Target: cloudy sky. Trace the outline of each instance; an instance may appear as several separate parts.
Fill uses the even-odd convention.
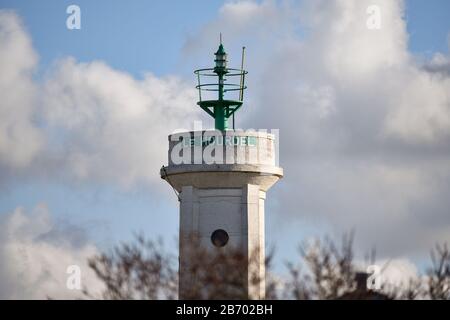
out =
[[[422,269],[434,243],[450,240],[450,3],[446,0],[401,0],[207,1],[117,1],[0,1],[0,298],[74,297],[79,293],[68,290],[65,285],[67,265],[81,266],[84,284],[96,289],[99,285],[86,266],[86,258],[132,238],[133,232],[141,231],[152,238],[163,237],[169,249],[177,252],[178,204],[169,186],[159,178],[159,168],[167,162],[167,135],[179,128],[190,128],[195,119],[213,125],[197,106],[193,69],[211,66],[220,31],[232,65],[239,66],[240,46],[247,46],[248,91],[246,104],[236,119],[240,128],[280,129],[280,162],[286,177],[270,190],[266,206],[266,242],[276,247],[277,270],[282,270],[283,261],[294,257],[298,241],[325,234],[337,236],[352,229],[356,231],[357,250],[362,253],[375,246],[381,260],[394,259],[397,269],[412,273]],[[81,7],[81,30],[66,29],[66,8],[74,3]],[[367,28],[369,5],[379,6],[381,21],[380,29]]]

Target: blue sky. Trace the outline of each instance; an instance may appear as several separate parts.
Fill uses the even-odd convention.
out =
[[[0,8],[14,9],[22,17],[27,29],[31,35],[34,46],[39,55],[39,71],[36,76],[40,77],[55,60],[67,56],[73,56],[79,61],[103,60],[116,69],[123,70],[139,78],[145,72],[149,71],[157,75],[174,74],[179,73],[180,51],[187,35],[193,32],[217,13],[221,2],[149,1],[134,1],[132,7],[126,1],[79,1],[75,3],[82,9],[82,29],[71,33],[65,26],[67,16],[66,9],[74,1],[1,1]],[[32,181],[25,184],[11,186],[1,194],[0,211],[5,213],[10,211],[20,204],[27,208],[33,208],[36,203],[45,202],[51,211],[65,221],[90,225],[90,235],[108,246],[122,239],[129,239],[134,231],[145,231],[152,235],[159,236],[170,234],[167,240],[173,246],[177,230],[178,222],[176,198],[171,197],[173,201],[161,200],[143,190],[135,189],[126,192],[105,186],[68,186],[46,181]],[[159,212],[160,219],[155,222],[154,212]],[[160,168],[148,168],[156,172]],[[186,68],[193,69],[193,65]],[[89,223],[92,219],[95,223]]]
[[[0,7],[15,10],[23,19],[27,29],[31,35],[34,46],[39,55],[39,67],[41,72],[50,66],[57,59],[67,56],[73,56],[79,61],[103,60],[114,68],[128,72],[137,77],[148,71],[159,75],[187,73],[199,66],[183,65],[182,48],[188,35],[195,34],[200,27],[216,17],[222,3],[218,1],[153,1],[137,0],[132,3],[118,0],[77,1],[82,13],[82,29],[77,31],[70,31],[65,28],[67,15],[65,9],[74,1],[1,1]],[[74,223],[84,223],[92,219],[102,223],[100,235],[96,231],[92,233],[101,239],[105,237],[115,240],[128,239],[132,231],[141,230],[157,235],[171,234],[175,237],[178,224],[175,198],[171,203],[154,198],[143,190],[122,191],[112,187],[98,186],[81,187],[34,181],[24,185],[14,185],[1,195],[0,212],[9,212],[19,204],[29,208],[40,202],[46,202],[54,214]],[[408,0],[406,14],[408,31],[410,35],[409,47],[417,55],[426,55],[436,52],[448,53],[447,39],[450,28],[450,3],[445,0]],[[158,226],[149,212],[160,212],[164,219],[158,219]],[[269,242],[279,242],[268,235]],[[205,52],[205,56],[209,57],[211,52]],[[223,31],[226,38],[226,25]]]
[[[430,54],[430,52],[448,52],[448,44],[447,40],[450,27],[449,15],[450,9],[450,2],[443,0],[422,1],[418,0],[409,0],[406,2],[407,6],[406,18],[408,30],[410,37],[409,47],[414,52],[421,54]]]
[[[137,0],[133,1],[105,0],[49,1],[12,1],[0,0],[0,9],[11,9],[16,11],[22,19],[32,39],[34,48],[39,56],[37,78],[42,78],[56,60],[71,55],[81,62],[102,60],[115,69],[124,71],[139,79],[147,71],[159,76],[178,75],[195,84],[190,72],[200,66],[191,64],[192,60],[185,59],[183,49],[188,37],[194,37],[205,25],[215,20],[223,3],[219,1],[155,1]],[[152,194],[146,186],[137,186],[125,190],[116,186],[104,184],[67,183],[62,181],[41,178],[12,181],[2,188],[0,199],[0,213],[9,213],[20,205],[30,210],[38,203],[46,203],[56,220],[83,226],[100,247],[107,248],[121,240],[130,239],[134,231],[143,231],[151,237],[163,236],[168,244],[176,249],[175,239],[178,226],[178,204],[168,185],[162,194]],[[431,57],[436,51],[448,55],[448,40],[450,28],[450,2],[446,0],[406,0],[406,18],[410,51],[419,56]],[[267,233],[267,244],[276,245],[279,257],[288,259],[295,251],[295,246],[290,240],[294,238],[300,240],[300,234],[320,234],[327,231],[314,222],[295,222],[287,225],[280,219],[268,214],[266,228],[270,225],[274,233]],[[65,28],[67,6],[74,3],[81,7],[83,29],[70,31]],[[271,209],[279,205],[279,200],[268,200],[266,210],[270,213]],[[211,51],[205,51],[200,59],[206,63],[211,59]],[[282,187],[277,185],[268,196],[276,198]],[[148,170],[158,172],[159,167],[149,167]],[[226,40],[227,28],[224,24],[223,31]]]
[[[71,32],[65,28],[67,14],[65,9],[74,1],[41,1],[37,2],[21,1],[1,1],[1,7],[14,9],[22,16],[31,35],[36,49],[39,53],[41,61],[41,67],[45,69],[53,60],[69,55],[74,56],[80,61],[103,60],[115,68],[129,72],[136,76],[140,76],[145,71],[151,71],[159,76],[170,73],[178,73],[177,67],[180,62],[181,49],[187,35],[193,34],[203,24],[216,15],[221,5],[221,1],[149,1],[141,0],[133,1],[133,5],[120,0],[106,1],[87,1],[76,1],[82,10],[82,30]]]
[[[28,30],[31,33],[34,45],[40,56],[40,67],[45,68],[56,59],[69,55],[76,57],[80,61],[103,60],[115,68],[129,72],[138,77],[145,71],[150,71],[158,75],[162,75],[180,72],[180,68],[185,72],[197,66],[183,66],[181,50],[186,40],[186,36],[195,34],[201,26],[215,18],[223,2],[219,1],[155,1],[135,0],[132,5],[121,0],[77,1],[27,1],[1,0],[1,7],[16,10],[24,20]],[[412,51],[419,54],[430,54],[430,52],[448,52],[447,38],[450,27],[450,3],[445,0],[422,1],[418,0],[407,0],[406,20],[410,39],[409,46]],[[82,30],[71,32],[65,28],[66,12],[67,6],[74,3],[78,4],[82,10]],[[226,25],[223,32],[226,34]]]

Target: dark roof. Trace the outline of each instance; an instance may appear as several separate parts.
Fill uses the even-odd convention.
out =
[[[336,300],[390,300],[392,299],[388,296],[384,294],[371,290],[356,290],[349,292],[345,293]]]

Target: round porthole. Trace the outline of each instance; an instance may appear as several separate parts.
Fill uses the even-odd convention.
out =
[[[211,236],[211,241],[214,246],[218,247],[222,247],[224,246],[228,243],[229,237],[228,233],[225,230],[219,229],[213,232]]]

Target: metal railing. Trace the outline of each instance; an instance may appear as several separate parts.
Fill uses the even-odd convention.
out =
[[[246,70],[227,68],[226,70],[228,71],[224,77],[223,82],[223,91],[224,93],[232,91],[239,91],[239,97],[238,101],[241,102],[243,101],[243,93],[247,86],[245,86],[245,76],[248,72]],[[200,69],[193,71],[197,75],[198,83],[196,87],[199,92],[199,102],[202,102],[202,91],[212,91],[219,92],[219,82],[213,83],[202,83],[202,77],[218,77],[218,75],[214,72],[215,68],[206,68],[204,69]],[[239,77],[239,83],[226,82],[229,78],[234,77]]]

